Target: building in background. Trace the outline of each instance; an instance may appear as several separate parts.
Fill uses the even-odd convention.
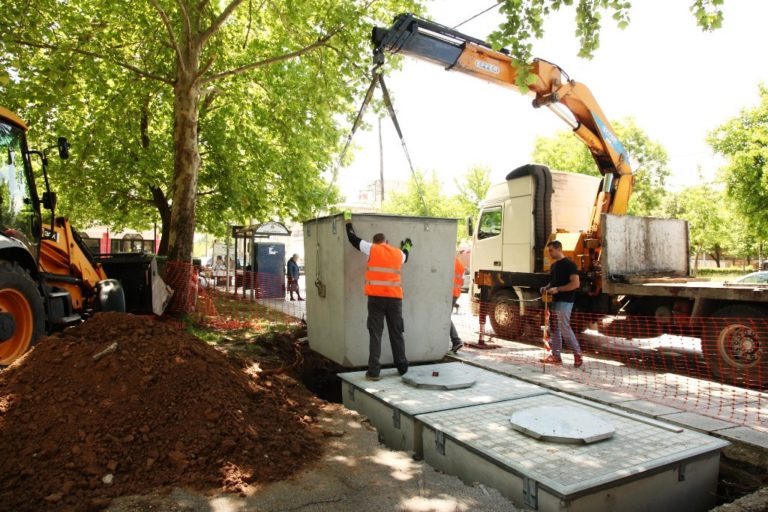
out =
[[[155,230],[141,231],[131,230],[127,230],[119,232],[110,232],[108,227],[104,226],[97,226],[80,231],[81,238],[88,248],[95,254],[102,254],[140,252],[156,254],[159,247],[160,239],[160,233]]]

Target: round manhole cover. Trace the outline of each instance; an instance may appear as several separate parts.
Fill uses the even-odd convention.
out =
[[[572,406],[537,406],[524,409],[513,413],[510,419],[513,428],[532,437],[540,440],[561,443],[587,444],[607,439],[613,436],[616,429],[609,423],[597,416],[580,408]]]
[[[402,378],[405,383],[418,388],[450,390],[467,388],[473,386],[476,381],[475,377],[471,375],[465,370],[460,368],[444,367],[438,369],[427,367],[410,369]]]

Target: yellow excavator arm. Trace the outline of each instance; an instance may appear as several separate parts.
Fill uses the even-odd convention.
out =
[[[571,126],[576,136],[587,145],[603,178],[601,189],[596,198],[591,223],[592,236],[599,237],[600,227],[600,215],[604,213],[625,214],[632,190],[633,177],[627,152],[616,136],[607,118],[587,87],[571,79],[561,68],[545,60],[535,59],[528,67],[535,80],[527,89],[534,95],[533,104],[536,108],[546,106]],[[400,14],[390,28],[374,27],[372,38],[375,48],[375,61],[382,64],[384,51],[399,53],[444,66],[448,70],[457,71],[502,85],[517,88],[518,72],[513,60],[505,50],[495,51],[489,44],[446,27],[410,14]]]

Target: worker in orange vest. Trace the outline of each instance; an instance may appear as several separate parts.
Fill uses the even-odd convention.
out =
[[[460,259],[456,255],[454,264],[453,285],[452,312],[455,307],[457,301],[460,296],[463,283],[463,276],[465,268]],[[463,347],[463,342],[459,336],[454,324],[451,319],[450,335],[451,341],[451,351],[455,353]]]
[[[347,236],[350,243],[357,249],[368,256],[368,262],[364,290],[368,298],[368,311],[367,326],[370,334],[368,367],[365,377],[369,380],[380,380],[380,365],[381,341],[385,317],[386,320],[394,363],[400,375],[406,374],[408,368],[403,333],[402,304],[403,292],[401,284],[401,267],[407,260],[413,242],[408,238],[402,242],[399,249],[388,244],[385,235],[381,233],[374,235],[372,243],[360,239],[354,232],[351,219],[351,212],[344,212]]]

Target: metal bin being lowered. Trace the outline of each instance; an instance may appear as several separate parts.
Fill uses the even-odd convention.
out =
[[[409,258],[402,269],[404,335],[408,361],[414,363],[440,360],[450,348],[450,320],[452,305],[452,289],[457,231],[457,219],[365,214],[354,214],[352,220],[356,234],[362,239],[370,242],[376,233],[384,233],[391,245],[398,247],[401,241],[409,238],[414,242]],[[364,279],[368,258],[352,246],[347,239],[343,215],[335,215],[305,222],[303,227],[304,231],[308,334],[310,348],[346,368],[367,366],[369,337],[366,325],[367,313],[367,299],[364,293]],[[393,362],[387,330],[385,326],[382,340],[381,363],[387,365]]]

